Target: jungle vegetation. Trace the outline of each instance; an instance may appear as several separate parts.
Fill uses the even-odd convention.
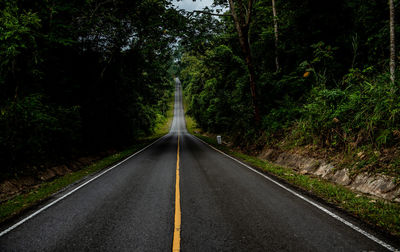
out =
[[[229,136],[236,145],[260,149],[267,145],[305,146],[309,145],[334,152],[353,153],[365,153],[369,160],[357,160],[365,165],[380,159],[383,152],[391,152],[391,160],[384,160],[390,167],[390,173],[400,174],[399,144],[400,140],[400,103],[397,61],[399,47],[394,38],[400,29],[396,22],[399,1],[326,0],[283,0],[261,1],[230,0],[226,1],[215,1],[216,6],[225,6],[226,12],[213,15],[207,10],[191,14],[188,22],[195,31],[192,36],[184,39],[181,44],[180,76],[185,88],[189,105],[189,112],[202,130]],[[368,168],[374,169],[379,166],[372,165]]]
[[[396,23],[399,1],[319,0],[214,0],[215,6],[224,10],[217,13],[209,9],[190,12],[179,11],[173,8],[170,0],[37,0],[0,0],[0,160],[2,177],[33,172],[44,163],[61,162],[82,154],[129,146],[138,138],[150,134],[167,111],[167,103],[173,91],[172,76],[179,76],[185,88],[190,114],[202,129],[209,132],[229,135],[237,145],[262,147],[284,142],[290,145],[300,146],[311,145],[335,151],[355,153],[368,150],[376,161],[385,150],[395,154],[391,160],[392,170],[399,175],[400,103],[397,61],[399,48],[394,36],[400,31]]]
[[[139,0],[141,1],[107,0],[0,0],[0,169],[2,177],[27,174],[40,170],[43,164],[64,162],[76,156],[129,146],[138,138],[150,134],[167,111],[167,103],[173,91],[173,84],[169,71],[173,57],[171,46],[176,40],[180,25],[184,24],[178,11],[172,8],[169,1]]]

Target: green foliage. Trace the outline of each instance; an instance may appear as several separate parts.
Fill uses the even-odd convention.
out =
[[[271,109],[268,114],[265,115],[262,120],[262,128],[267,132],[271,133],[279,131],[283,129],[286,129],[292,126],[293,119],[299,117],[301,113],[301,108],[286,95],[279,106],[279,107]]]
[[[345,146],[352,143],[356,145],[372,143],[377,147],[392,145],[396,143],[396,137],[394,134],[400,124],[400,100],[398,95],[393,91],[397,89],[391,83],[387,75],[380,75],[376,77],[368,77],[363,74],[369,71],[361,71],[357,69],[353,69],[345,77],[341,87],[330,89],[323,87],[315,87],[311,92],[309,100],[304,106],[303,119],[305,126],[304,130],[318,137],[319,142],[322,144]]]
[[[53,1],[34,1],[12,0],[0,2],[0,160],[3,164],[1,170],[2,174],[17,174],[34,171],[23,167],[46,165],[67,160],[81,153],[90,153],[112,148],[119,148],[132,144],[138,138],[152,133],[165,115],[168,109],[168,104],[173,88],[168,70],[173,61],[173,55],[170,49],[182,25],[178,22],[185,19],[179,12],[170,8],[170,2],[161,0],[139,1],[71,1],[67,0]]]
[[[248,33],[252,53],[261,123],[253,123],[248,74],[232,18],[227,15],[218,19],[198,13],[188,14],[172,9],[170,1],[157,0],[139,1],[34,1],[12,0],[0,2],[0,72],[1,148],[0,159],[6,163],[8,172],[18,159],[21,163],[43,162],[56,153],[71,157],[75,152],[89,152],[128,145],[141,136],[151,133],[165,114],[173,86],[170,81],[172,75],[180,73],[189,103],[189,112],[203,129],[213,132],[228,132],[243,143],[263,134],[297,136],[296,143],[316,143],[340,149],[366,144],[378,147],[398,146],[399,110],[398,85],[391,86],[386,74],[388,54],[388,9],[386,1],[336,0],[321,1],[313,0],[276,0],[279,30],[278,54],[281,67],[279,72],[275,72],[275,40],[271,4],[267,1],[256,1]],[[63,139],[65,143],[62,148],[54,144]],[[177,64],[173,57],[182,58]],[[177,49],[170,49],[178,43]]]
[[[335,63],[334,52],[339,48],[333,48],[328,45],[326,46],[324,42],[321,41],[317,43],[310,46],[313,48],[313,58],[309,61],[305,61],[300,64],[299,68],[306,72],[311,72],[314,79],[315,85],[320,86],[325,86],[329,84],[328,81],[332,81],[334,76],[332,69]]]
[[[248,125],[248,120],[251,116],[251,108],[247,105],[249,101],[247,80],[243,73],[245,69],[244,65],[241,59],[233,54],[232,50],[226,46],[222,45],[207,51],[204,57],[184,56],[182,60],[184,67],[181,73],[182,80],[185,84],[185,88],[186,92],[189,96],[189,112],[203,129],[214,132],[241,130]]]
[[[17,6],[15,1],[10,1],[5,4],[5,7],[0,10],[0,47],[1,63],[5,64],[12,59],[20,54],[22,50],[26,49],[31,46],[35,43],[35,37],[33,34],[40,26],[40,20],[37,14],[30,11],[20,11]]]
[[[279,39],[275,49],[275,36],[271,1],[256,1],[248,33],[255,73],[256,89],[261,117],[261,122],[256,124],[251,116],[248,82],[248,76],[234,23],[231,17],[223,17],[212,22],[209,15],[190,16],[191,26],[208,35],[203,40],[196,35],[185,34],[188,43],[181,43],[180,52],[181,57],[180,75],[190,102],[189,111],[199,127],[206,131],[224,133],[233,136],[233,140],[241,145],[255,144],[259,138],[270,143],[284,142],[289,146],[311,144],[343,152],[353,152],[364,147],[372,153],[378,149],[398,149],[400,145],[399,96],[399,81],[392,85],[388,76],[389,42],[388,3],[382,0],[365,2],[360,0],[341,1],[294,0],[284,1],[276,0]],[[281,69],[276,72],[275,59],[277,50]],[[370,165],[383,159],[380,158],[363,165]],[[200,21],[204,21],[208,26],[207,31],[204,25]],[[215,1],[217,5],[223,1]],[[400,29],[396,25],[396,33]]]
[[[0,159],[2,163],[2,174],[13,172],[17,172],[16,168],[20,165],[22,160],[30,160],[33,162],[41,161],[43,157],[54,156],[61,153],[71,152],[71,148],[78,145],[80,136],[76,133],[81,131],[79,107],[63,107],[45,103],[41,94],[33,94],[22,99],[12,102],[6,107],[1,110],[0,119],[0,146],[1,154]]]

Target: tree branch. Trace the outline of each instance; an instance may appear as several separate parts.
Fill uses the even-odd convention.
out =
[[[231,14],[235,22],[235,25],[239,33],[241,31],[239,31],[240,29],[240,25],[239,26],[236,24],[240,24],[240,20],[239,19],[236,13],[235,7],[233,1],[231,0],[229,0],[229,4],[231,12]]]
[[[253,0],[248,0],[247,16],[246,17],[246,25],[249,25],[251,21],[252,12],[253,8]]]

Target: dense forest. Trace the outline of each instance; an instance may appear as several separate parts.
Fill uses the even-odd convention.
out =
[[[283,147],[311,145],[337,152],[358,153],[366,150],[371,158],[363,163],[373,163],[378,160],[382,150],[392,154],[390,162],[392,172],[399,174],[400,106],[398,71],[394,64],[398,59],[394,36],[399,30],[394,18],[398,12],[398,1],[329,0],[325,1],[312,0],[230,1],[215,1],[215,5],[225,7],[226,13],[210,14],[208,10],[191,14],[188,21],[194,31],[193,35],[183,39],[180,48],[182,56],[179,68],[189,104],[189,112],[203,130],[230,136],[237,145],[262,148],[266,145],[279,145]]]
[[[92,153],[114,148],[120,148],[132,144],[137,138],[151,133],[156,123],[164,116],[173,88],[169,71],[173,57],[170,47],[176,40],[182,16],[168,1],[133,1],[41,0],[37,1],[21,0],[0,0],[0,160],[2,177],[31,171],[26,165],[36,165],[67,160],[84,153]]]
[[[23,173],[28,165],[63,161],[81,154],[128,146],[140,137],[151,134],[156,124],[164,117],[173,90],[172,75],[179,76],[184,85],[189,113],[204,131],[229,135],[237,145],[262,148],[266,145],[311,145],[335,151],[357,153],[361,150],[370,151],[373,158],[378,159],[380,150],[390,150],[394,172],[399,174],[400,106],[399,85],[395,63],[398,59],[394,36],[400,28],[394,25],[398,1],[326,0],[278,0],[264,1],[246,0],[213,1],[219,12],[209,9],[187,12],[173,8],[172,1],[162,0],[128,1],[124,0],[38,0],[0,0],[0,152],[1,172],[4,176]]]

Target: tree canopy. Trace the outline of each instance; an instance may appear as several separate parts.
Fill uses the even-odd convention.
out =
[[[181,75],[189,102],[189,111],[203,130],[236,136],[236,142],[244,144],[261,137],[262,141],[272,142],[286,138],[297,144],[313,144],[338,149],[357,148],[363,145],[371,145],[377,148],[398,146],[400,119],[399,83],[391,81],[389,66],[394,58],[389,56],[395,44],[390,38],[391,26],[395,34],[400,28],[389,21],[395,16],[397,1],[392,6],[392,15],[387,1],[368,1],[352,0],[348,1],[286,0],[262,1],[246,0],[224,1],[215,1],[216,6],[223,4],[231,7],[224,16],[216,17],[206,25],[212,37],[186,42],[182,47]],[[251,109],[252,91],[249,87],[251,71],[253,71],[256,94],[261,120],[260,124],[255,123],[254,113]],[[198,20],[212,19],[212,15],[197,13],[191,22]],[[251,58],[253,70],[248,67],[249,56]],[[248,44],[249,52],[243,49],[243,43]],[[232,7],[236,9],[236,19]],[[243,35],[238,35],[240,28]],[[399,71],[396,67],[394,75]]]
[[[59,1],[51,0],[30,1],[20,0],[2,0],[0,4],[0,159],[3,174],[19,172],[19,167],[27,162],[31,164],[48,162],[59,157],[68,158],[79,153],[92,152],[129,145],[139,137],[150,133],[167,109],[167,102],[173,90],[169,69],[174,57],[172,47],[184,23],[182,14],[171,7],[170,1],[158,0],[133,1],[115,0],[63,0]]]
[[[180,76],[184,85],[190,113],[204,130],[232,135],[238,143],[245,144],[251,141],[273,142],[284,139],[296,144],[312,144],[342,150],[368,145],[378,148],[399,146],[400,107],[399,82],[395,77],[398,71],[395,62],[398,58],[395,36],[399,29],[395,24],[398,1],[326,0],[275,0],[267,1],[245,0],[215,0],[215,6],[224,6],[225,13],[210,14],[210,9],[187,12],[173,8],[171,0],[128,1],[124,0],[37,0],[1,0],[0,5],[0,160],[3,174],[19,173],[26,163],[38,164],[85,153],[123,147],[152,132],[156,124],[164,115],[173,90],[172,76]]]

